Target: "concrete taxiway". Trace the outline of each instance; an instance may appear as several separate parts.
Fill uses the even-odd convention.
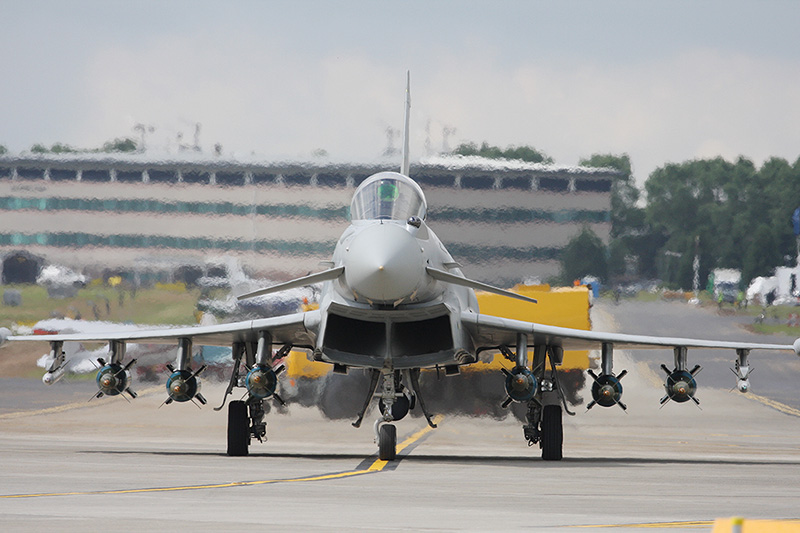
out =
[[[537,450],[526,447],[518,421],[445,417],[437,430],[427,431],[420,417],[398,422],[399,461],[378,462],[370,423],[357,430],[346,421],[326,422],[316,409],[291,407],[287,414],[269,414],[269,443],[253,445],[251,457],[231,458],[224,455],[226,414],[188,404],[159,407],[165,396],[160,387],[143,391],[139,399],[129,403],[117,397],[85,402],[95,388],[91,381],[55,385],[70,388],[77,401],[43,406],[48,390],[37,380],[0,381],[0,404],[15,406],[0,413],[0,522],[4,531],[66,531],[175,529],[199,531],[229,531],[253,528],[287,531],[501,530],[584,531],[590,529],[710,531],[715,517],[800,518],[800,410],[779,410],[722,388],[701,388],[702,411],[692,404],[658,406],[663,389],[647,364],[619,351],[616,364],[630,372],[623,382],[628,410],[576,407],[576,417],[565,416],[564,461],[543,463]],[[223,388],[219,384],[203,390],[211,404],[218,404]]]

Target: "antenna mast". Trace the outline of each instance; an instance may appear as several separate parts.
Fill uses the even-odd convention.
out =
[[[409,159],[409,128],[411,103],[410,92],[410,71],[407,71],[407,85],[405,103],[404,132],[403,147],[402,151],[403,159],[401,169],[401,174],[408,176],[410,168]]]

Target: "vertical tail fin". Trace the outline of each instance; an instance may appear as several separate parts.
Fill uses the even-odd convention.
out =
[[[411,102],[410,91],[410,71],[407,71],[407,85],[405,103],[404,132],[403,130],[403,146],[402,153],[403,159],[401,169],[401,174],[408,176],[410,168],[409,157],[409,138],[410,134],[409,130]]]

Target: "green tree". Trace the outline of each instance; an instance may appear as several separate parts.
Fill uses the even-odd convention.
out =
[[[75,153],[79,151],[68,145],[60,143],[56,143],[52,145],[49,151],[54,154],[71,153]]]
[[[620,278],[626,275],[629,263],[633,263],[638,269],[640,275],[653,276],[655,272],[655,265],[651,258],[653,240],[658,238],[646,222],[644,208],[638,206],[640,192],[635,183],[628,154],[617,155],[613,154],[595,154],[580,160],[579,165],[594,168],[611,168],[620,172],[614,176],[611,191],[611,225],[608,266],[610,278]]]
[[[612,238],[631,233],[639,233],[643,226],[645,218],[643,209],[636,206],[640,196],[640,194],[631,171],[631,163],[628,154],[617,155],[609,154],[594,154],[588,158],[584,158],[579,161],[579,165],[594,168],[609,168],[617,170],[621,173],[614,176],[611,191],[611,219],[612,225],[611,234]]]
[[[667,254],[662,263],[661,276],[673,286],[687,288],[692,286],[693,271],[691,266],[695,253],[695,238],[700,238],[700,277],[704,280],[712,268],[721,267],[740,268],[740,264],[723,265],[717,260],[722,256],[725,244],[730,242],[730,222],[732,218],[730,197],[739,193],[723,186],[734,173],[734,165],[719,158],[711,160],[698,160],[677,164],[670,164],[655,170],[645,184],[648,201],[645,216],[655,231],[660,233],[667,239],[660,254]],[[678,262],[674,258],[676,253],[683,254]]]
[[[468,156],[473,155],[494,159],[513,159],[536,163],[545,163],[549,164],[554,163],[552,159],[541,151],[529,146],[510,146],[504,150],[497,146],[493,146],[484,141],[479,148],[475,143],[470,142],[466,143],[462,143],[453,150],[453,154]]]
[[[138,150],[138,144],[133,138],[117,138],[112,141],[105,142],[101,150],[104,152],[134,152]]]
[[[7,147],[4,145],[0,145],[0,155],[4,155],[8,153]]]
[[[761,224],[754,229],[753,234],[753,238],[749,240],[743,252],[742,265],[742,278],[749,281],[758,276],[769,276],[774,268],[782,263],[782,258],[774,231],[766,224]]]
[[[581,232],[570,240],[561,252],[561,268],[562,282],[569,285],[574,280],[589,275],[595,276],[603,280],[607,279],[608,271],[606,248],[601,239],[588,227],[584,227]]]
[[[747,284],[754,276],[769,274],[773,268],[782,264],[786,255],[794,256],[795,241],[790,221],[791,214],[800,204],[800,164],[791,165],[783,159],[771,158],[759,169],[748,159],[741,157],[733,163],[721,159],[697,160],[663,166],[653,172],[645,185],[648,199],[646,219],[664,239],[664,244],[656,254],[661,258],[667,251],[685,254],[680,261],[660,259],[662,274],[674,284],[684,287],[690,286],[692,273],[690,266],[694,253],[692,244],[695,237],[700,237],[700,275],[703,280],[712,268],[737,268],[742,270],[743,283]]]

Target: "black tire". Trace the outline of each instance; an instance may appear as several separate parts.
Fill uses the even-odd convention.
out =
[[[563,440],[562,409],[560,405],[545,405],[543,411],[541,425],[541,439],[542,459],[546,461],[554,461],[561,460],[563,456]]]
[[[232,456],[247,456],[250,437],[250,428],[247,403],[244,401],[232,401],[229,403],[228,416],[227,439],[227,455]]]
[[[379,427],[379,460],[390,461],[396,459],[396,427],[391,424],[384,424]]]

